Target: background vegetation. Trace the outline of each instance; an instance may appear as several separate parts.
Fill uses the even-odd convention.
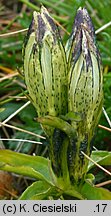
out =
[[[22,48],[25,32],[9,35],[1,35],[3,34],[28,28],[31,21],[33,11],[35,10],[39,11],[42,3],[46,7],[60,26],[60,30],[65,42],[68,37],[68,32],[71,32],[71,28],[76,11],[81,6],[85,6],[89,12],[94,24],[96,30],[98,29],[107,23],[111,22],[111,1],[109,0],[94,1],[90,0],[87,1],[83,0],[48,0],[50,1],[42,0],[34,0],[30,1],[26,0],[11,0],[5,1],[1,0],[0,3],[0,97],[0,121],[3,121],[28,101],[27,96],[26,98],[27,92],[26,87],[24,82],[20,75],[18,75],[18,70],[22,70]],[[44,143],[41,145],[21,141],[7,141],[1,140],[0,148],[7,148],[21,153],[41,155],[46,157],[48,156],[47,145],[47,141],[30,134],[21,132],[12,128],[2,126],[0,129],[0,134],[1,138],[20,139],[29,139],[35,141]],[[104,75],[104,107],[109,117],[111,116],[111,25],[96,35],[102,59]],[[17,198],[27,186],[31,183],[31,179],[10,175],[6,173],[0,172],[0,199]],[[6,123],[30,131],[37,134],[45,136],[40,125],[36,121],[37,115],[32,105],[30,104],[10,120]],[[111,132],[98,127],[97,132],[95,136],[94,145],[97,149],[111,151]],[[110,176],[97,168],[92,171],[96,176],[96,184],[110,179]],[[107,121],[103,113],[102,115],[99,124],[110,128],[111,126]],[[109,184],[104,187],[111,189],[111,185]],[[106,168],[111,172],[111,166]]]

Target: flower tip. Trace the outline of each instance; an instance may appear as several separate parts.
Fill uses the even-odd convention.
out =
[[[77,11],[76,15],[75,20],[77,20],[79,24],[82,24],[83,22],[83,24],[89,20],[90,18],[90,17],[86,8],[82,8],[80,7]]]
[[[48,12],[46,8],[42,5],[41,8],[41,13]]]
[[[73,32],[77,30],[79,31],[84,28],[85,30],[93,34],[92,35],[94,34],[94,29],[91,19],[87,10],[85,7],[83,8],[80,7],[77,11],[75,18],[74,26],[73,28]]]
[[[47,9],[42,5],[41,7],[41,11],[39,12],[41,12],[41,16],[45,16],[46,18],[46,16],[50,17],[50,16]]]
[[[81,13],[83,16],[88,15],[89,15],[87,9],[85,7],[81,8],[83,7],[79,7],[77,11],[78,14],[78,12]]]
[[[33,14],[33,18],[37,16],[38,12],[34,11]]]
[[[78,12],[80,10],[82,10],[82,7],[79,7],[77,11]]]

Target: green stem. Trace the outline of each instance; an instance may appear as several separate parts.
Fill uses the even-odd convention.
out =
[[[66,138],[63,143],[64,148],[62,150],[61,155],[62,163],[62,167],[63,177],[65,185],[69,185],[70,181],[69,173],[68,169],[67,158],[67,150],[69,142],[69,140],[70,139]]]
[[[67,158],[67,150],[69,142],[69,139],[66,137],[63,142],[63,148],[62,148],[60,153],[62,154],[60,154],[61,160],[61,170],[62,176],[57,177],[56,179],[56,183],[57,187],[58,187],[64,191],[65,190],[70,187],[70,178],[68,169]]]
[[[44,116],[46,117],[38,118],[38,120],[43,126],[46,125],[52,128],[52,126],[56,130],[49,139],[50,139],[50,144],[49,148],[50,154],[50,158],[52,163],[53,169],[57,176],[57,185],[59,185],[61,189],[66,188],[70,185],[70,180],[68,168],[67,157],[67,150],[69,145],[70,139],[70,137],[75,136],[75,134],[74,130],[71,125],[67,122],[57,117],[49,116]]]

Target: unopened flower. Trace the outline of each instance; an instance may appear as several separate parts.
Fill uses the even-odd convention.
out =
[[[68,79],[68,83],[69,87],[68,92],[68,112],[76,112],[82,114],[83,118],[78,123],[74,121],[71,123],[77,133],[76,141],[74,142],[75,148],[72,144],[72,151],[71,153],[73,158],[71,162],[72,164],[73,170],[77,170],[77,176],[80,168],[81,177],[85,171],[83,164],[85,164],[84,157],[81,152],[82,151],[89,155],[91,150],[91,140],[94,135],[95,127],[97,126],[98,122],[102,109],[103,94],[102,87],[102,69],[100,56],[96,45],[94,28],[90,16],[85,8],[81,9],[80,7],[77,12],[75,19],[73,28],[71,36],[67,44],[66,48],[68,63],[69,72]],[[76,149],[76,151],[73,153],[73,149]],[[76,165],[79,163],[80,166]]]
[[[69,84],[69,111],[79,112],[84,113],[87,123],[87,127],[90,129],[91,126],[95,119],[95,123],[96,125],[97,117],[98,115],[96,111],[101,103],[103,97],[102,86],[102,69],[100,57],[95,41],[95,37],[94,28],[92,24],[91,20],[86,9],[84,7],[83,9],[79,9],[75,18],[72,35],[72,47],[70,51],[71,51],[72,56],[70,60]]]
[[[32,21],[28,31],[27,37],[26,37],[23,50],[24,68],[24,72],[25,80],[29,94],[30,98],[31,98],[32,102],[36,109],[39,117],[47,115],[57,116],[58,115],[67,113],[67,100],[66,93],[67,95],[66,76],[67,70],[65,52],[61,40],[58,29],[55,23],[47,11],[43,6],[40,13],[34,12]]]

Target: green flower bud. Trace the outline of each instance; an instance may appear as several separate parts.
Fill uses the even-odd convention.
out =
[[[66,96],[67,92],[66,77],[67,69],[65,53],[64,48],[62,44],[58,29],[54,21],[50,16],[47,11],[43,6],[40,13],[34,12],[32,21],[28,31],[27,36],[24,43],[23,53],[24,65],[24,72],[25,80],[29,94],[33,104],[38,112],[38,116],[41,117],[47,115],[57,116],[61,114],[65,114],[67,111],[67,98]]]
[[[103,95],[102,90],[102,70],[100,56],[97,48],[95,43],[95,39],[94,28],[92,24],[91,20],[86,9],[82,8],[84,9],[79,9],[75,18],[72,35],[71,37],[72,39],[72,47],[71,52],[72,52],[70,68],[68,80],[69,82],[69,101],[68,103],[69,107],[69,111],[78,112],[83,113],[86,119],[87,129],[88,127],[89,131],[93,124],[97,125],[98,121],[97,122],[98,116],[98,108],[101,110],[99,107],[101,103]]]
[[[78,122],[72,121],[72,127],[76,130],[77,134],[76,140],[72,141],[72,145],[70,148],[70,154],[71,161],[70,163],[73,168],[73,172],[78,171],[73,175],[78,176],[78,172],[82,176],[85,171],[86,167],[87,159],[84,159],[84,157],[81,153],[81,151],[85,152],[86,154],[90,155],[91,149],[91,140],[94,135],[95,127],[97,126],[98,122],[102,109],[103,94],[102,87],[102,69],[100,56],[95,41],[95,37],[94,28],[90,16],[85,8],[81,9],[80,7],[77,12],[75,19],[72,33],[70,38],[67,44],[66,48],[68,63],[69,72],[68,79],[68,83],[69,87],[68,92],[68,112],[75,112],[80,113],[83,117],[82,121]],[[72,152],[74,148],[74,153]],[[82,165],[85,164],[85,166]]]

